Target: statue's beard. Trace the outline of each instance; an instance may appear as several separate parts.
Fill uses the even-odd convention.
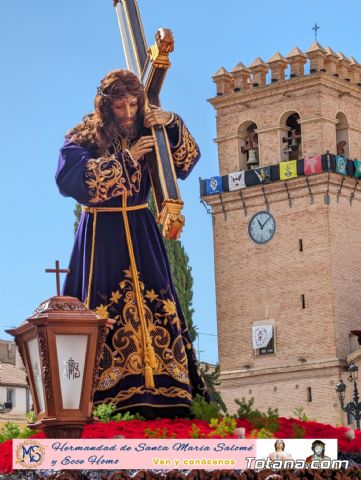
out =
[[[135,138],[139,135],[140,129],[140,123],[138,119],[134,119],[134,121],[132,122],[119,122],[117,126],[118,133],[124,138]]]

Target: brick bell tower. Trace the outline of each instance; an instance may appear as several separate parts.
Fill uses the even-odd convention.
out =
[[[235,398],[255,398],[255,406],[264,410],[270,406],[279,408],[280,415],[292,417],[295,408],[302,406],[309,417],[334,424],[348,422],[339,407],[335,386],[341,377],[347,385],[346,358],[357,346],[357,338],[349,332],[361,327],[361,274],[358,259],[361,230],[361,192],[355,159],[361,160],[361,66],[353,57],[349,58],[315,42],[305,53],[295,47],[285,58],[278,52],[266,62],[259,57],[248,67],[239,62],[229,73],[223,66],[213,77],[218,93],[210,101],[216,111],[219,176],[207,181],[211,189],[203,192],[203,200],[211,207],[213,218],[214,248],[219,352],[223,397],[231,412],[236,411]],[[343,174],[338,172],[342,163],[346,166]]]

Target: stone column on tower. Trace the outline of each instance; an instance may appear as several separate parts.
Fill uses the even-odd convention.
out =
[[[216,84],[217,90],[217,96],[233,93],[234,86],[233,81],[232,75],[223,67],[221,67],[212,77],[215,84]]]
[[[291,78],[304,76],[304,66],[307,62],[308,58],[298,47],[296,47],[290,51],[286,57],[290,65],[290,74]]]
[[[271,82],[274,82],[281,81],[285,80],[285,71],[288,65],[288,61],[278,52],[276,52],[268,61],[267,63],[271,71]]]
[[[349,70],[351,79],[351,83],[356,85],[361,86],[361,66],[359,62],[352,56],[349,58],[350,62],[350,68]]]
[[[325,72],[325,66],[324,64],[326,52],[324,48],[317,42],[315,42],[307,49],[306,53],[310,60],[310,73],[316,73]]]
[[[249,68],[252,74],[252,83],[254,87],[256,87],[261,86],[266,84],[266,75],[268,72],[269,68],[267,64],[259,57],[257,57],[252,63]]]
[[[326,55],[325,53],[324,63],[325,69],[327,74],[334,76],[338,76],[337,71],[337,66],[339,62],[339,58],[337,54],[330,47],[325,48]]]
[[[350,71],[351,63],[349,59],[341,52],[338,53],[339,61],[337,66],[337,70],[338,76],[341,80],[350,81]]]
[[[241,62],[239,62],[233,69],[231,72],[233,78],[234,84],[234,91],[236,92],[246,90],[250,88],[250,75],[251,73],[249,69]]]

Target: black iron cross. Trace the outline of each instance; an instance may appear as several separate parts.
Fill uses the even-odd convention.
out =
[[[315,40],[317,43],[317,33],[320,28],[317,24],[316,22],[314,26],[312,29],[313,31],[314,29],[315,35]]]
[[[55,269],[46,269],[45,272],[48,273],[56,273],[56,282],[57,292],[57,296],[60,296],[60,273],[70,273],[70,269],[60,269],[60,264],[59,260],[56,260],[55,265]]]
[[[127,65],[129,70],[136,74],[143,84],[150,104],[160,106],[160,91],[170,63],[168,56],[174,49],[174,39],[171,31],[163,28],[158,30],[155,37],[156,43],[148,48],[145,38],[139,11],[137,0],[112,0],[116,11]],[[170,240],[178,237],[184,222],[184,218],[181,213],[183,203],[181,199],[175,172],[167,134],[164,126],[156,126],[151,129],[157,145],[154,151],[147,155],[149,171],[158,215],[158,221],[163,227],[163,235]],[[173,223],[172,227],[166,227]]]

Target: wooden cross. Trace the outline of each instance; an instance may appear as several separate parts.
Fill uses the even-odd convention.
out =
[[[56,273],[56,282],[57,292],[57,296],[60,296],[60,273],[70,273],[70,269],[60,269],[60,265],[59,260],[56,260],[55,265],[55,269],[46,269],[45,272],[48,273]]]
[[[160,107],[160,91],[167,71],[170,67],[169,55],[174,49],[174,40],[171,30],[160,28],[155,35],[156,44],[148,47],[145,38],[139,11],[137,0],[112,0],[116,11],[126,60],[128,69],[135,73],[143,84],[149,103]],[[156,141],[156,147],[151,153],[147,155],[148,165],[157,211],[157,220],[163,227],[163,236],[168,239],[178,239],[185,221],[181,213],[183,204],[178,186],[167,134],[165,127],[161,126],[151,127],[152,134]]]

